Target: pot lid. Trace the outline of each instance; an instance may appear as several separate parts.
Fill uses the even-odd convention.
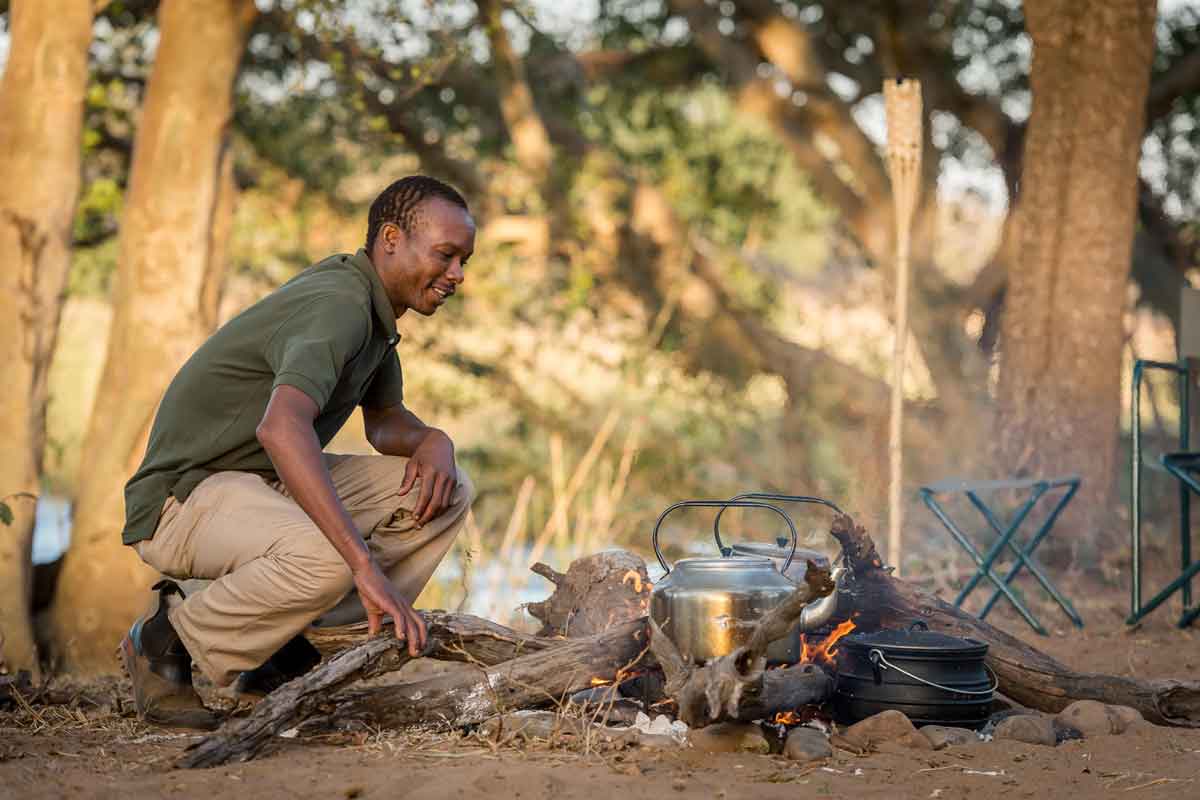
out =
[[[987,653],[988,645],[975,639],[957,637],[931,630],[922,622],[918,622],[906,629],[886,629],[868,633],[855,633],[844,638],[843,643],[853,648],[866,650],[878,648],[886,654],[913,655],[981,656]]]

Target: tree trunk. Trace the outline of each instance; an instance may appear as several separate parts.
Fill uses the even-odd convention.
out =
[[[1078,554],[1093,560],[1118,541],[1114,515],[1121,368],[1127,288],[1136,211],[1138,163],[1154,44],[1155,3],[1151,0],[1121,0],[1082,8],[1065,0],[1033,0],[1024,7],[1034,52],[1031,80],[1033,107],[1025,148],[1021,196],[1020,262],[1011,263],[1002,332],[997,441],[1000,457],[1008,474],[1050,477],[1078,472],[1084,478],[1073,521],[1087,532],[1071,537]]]
[[[83,100],[88,76],[87,57],[92,25],[92,3],[88,0],[16,0],[9,11],[10,51],[0,91],[0,180],[7,189],[0,198],[0,295],[5,298],[6,313],[0,315],[0,354],[5,390],[0,395],[0,498],[15,515],[10,527],[0,526],[0,657],[10,668],[36,670],[38,661],[32,631],[30,602],[32,585],[31,552],[36,500],[43,463],[48,368],[55,345],[65,283],[70,264],[70,241],[79,186]]]
[[[160,5],[161,38],[134,147],[129,190],[121,224],[119,272],[115,290],[115,308],[106,361],[83,451],[80,495],[72,544],[64,564],[53,608],[54,639],[67,668],[88,672],[107,671],[113,667],[112,648],[146,599],[152,576],[131,548],[122,546],[123,484],[139,463],[157,403],[175,371],[211,328],[212,265],[225,263],[214,255],[214,219],[218,216],[222,161],[227,145],[233,86],[249,29],[257,12],[252,0],[227,0],[205,4],[168,0]]]
[[[475,0],[487,34],[491,51],[491,65],[500,93],[499,99],[501,111],[512,141],[517,162],[539,186],[547,186],[553,155],[553,149],[544,124],[534,105],[533,96],[527,81],[523,62],[515,52],[502,23],[502,12],[506,4],[505,0]]]

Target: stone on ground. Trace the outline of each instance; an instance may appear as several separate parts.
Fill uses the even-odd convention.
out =
[[[1135,709],[1127,707],[1111,706],[1097,701],[1087,700],[1080,700],[1070,704],[1057,715],[1056,719],[1061,723],[1079,731],[1086,737],[1115,734],[1120,734],[1133,725],[1142,720],[1141,714]]]
[[[770,745],[757,724],[747,723],[728,722],[720,723],[690,731],[688,737],[693,747],[701,752],[716,753],[748,752],[765,754],[770,752]]]
[[[998,740],[1011,740],[1047,746],[1054,746],[1057,740],[1053,720],[1039,714],[1021,714],[1008,717],[1000,722],[996,727],[994,733],[994,738]]]
[[[784,749],[784,755],[789,759],[804,764],[815,762],[830,757],[832,753],[832,748],[827,736],[819,730],[806,726],[801,726],[793,729],[789,732]]]
[[[964,728],[933,725],[921,727],[920,731],[929,741],[935,750],[940,750],[947,747],[974,744],[979,742],[979,738],[974,731]]]
[[[1140,711],[1132,707],[1115,705],[1109,705],[1108,708],[1123,724],[1123,731],[1139,726],[1147,724]]]
[[[915,727],[905,714],[896,710],[886,710],[853,724],[843,732],[843,737],[854,745],[868,749],[885,742],[911,741],[908,735],[918,733]]]

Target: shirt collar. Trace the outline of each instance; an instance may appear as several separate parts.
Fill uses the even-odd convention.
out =
[[[365,250],[360,248],[350,260],[358,270],[367,277],[371,285],[372,303],[376,315],[383,324],[386,333],[392,345],[396,344],[400,337],[397,331],[395,312],[378,273]]]

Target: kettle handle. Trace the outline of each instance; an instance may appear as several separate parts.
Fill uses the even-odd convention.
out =
[[[666,573],[670,573],[671,569],[662,553],[659,543],[659,530],[662,523],[667,516],[677,509],[684,507],[700,507],[724,509],[729,507],[758,508],[768,509],[778,514],[787,524],[791,533],[792,549],[793,554],[799,538],[794,524],[788,515],[777,507],[764,502],[736,499],[734,500],[688,500],[675,503],[662,512],[656,521],[652,537],[652,544],[656,557]],[[790,564],[790,554],[786,564]]]
[[[733,498],[730,505],[734,505],[749,501],[775,500],[789,502],[817,504],[826,506],[839,514],[843,513],[839,507],[832,502],[815,496],[800,496],[762,492],[741,493]],[[785,573],[792,563],[798,540],[798,536],[789,515],[788,519],[792,534],[792,546],[784,565],[781,569],[781,573]],[[719,527],[724,508],[716,514],[713,525],[713,535],[719,550],[724,554],[728,551],[720,537]]]

